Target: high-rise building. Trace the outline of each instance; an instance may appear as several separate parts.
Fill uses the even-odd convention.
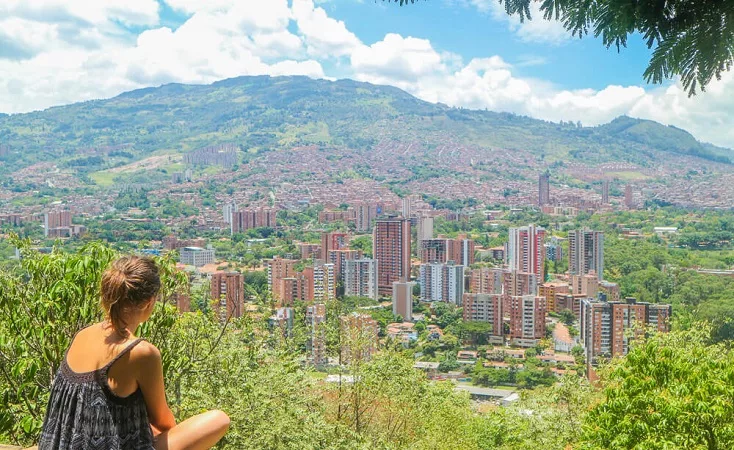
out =
[[[307,328],[310,334],[310,338],[307,342],[307,349],[310,355],[310,362],[317,366],[323,365],[327,363],[325,338],[325,331],[324,327],[326,320],[326,309],[324,304],[317,303],[306,307],[306,322]]]
[[[313,294],[306,298],[307,301],[314,301],[318,303],[325,303],[336,298],[336,286],[335,265],[326,263],[328,264],[316,264],[311,268],[304,269],[304,273],[308,272],[312,273],[312,280],[313,286],[312,290]],[[310,271],[307,269],[313,269]]]
[[[356,219],[356,213],[354,209],[350,207],[345,210],[325,210],[320,212],[318,217],[320,223],[326,223],[343,222],[347,224],[355,223]]]
[[[481,267],[477,269],[472,269],[470,273],[470,288],[472,293],[495,294],[501,294],[503,290],[503,277],[505,270],[498,268]]]
[[[334,265],[335,269],[335,276],[338,281],[343,281],[344,269],[347,261],[361,259],[363,255],[361,250],[351,250],[345,249],[343,250],[330,250],[326,257],[326,262]]]
[[[0,214],[0,225],[4,225],[7,224],[13,226],[21,226],[25,219],[21,214]]]
[[[627,184],[625,187],[625,206],[629,209],[633,209],[635,205],[634,200],[633,189],[631,184]]]
[[[411,263],[411,227],[409,219],[399,218],[385,219],[376,221],[373,233],[373,256],[378,262],[378,287],[381,295],[391,295],[394,282],[404,278],[408,279],[410,275]]]
[[[419,255],[422,264],[441,263],[446,263],[452,260],[457,264],[469,266],[475,263],[475,244],[473,240],[461,237],[457,239],[434,238],[422,240],[418,248]]]
[[[419,253],[422,246],[422,241],[427,240],[433,238],[434,218],[425,214],[421,214],[418,219],[417,242],[417,246]]]
[[[231,230],[231,234],[240,233],[253,228],[267,227],[274,228],[276,227],[276,220],[277,212],[275,209],[267,208],[252,208],[239,211],[232,211]]]
[[[277,302],[288,302],[285,304],[290,304],[296,298],[300,298],[298,286],[296,278],[296,270],[297,260],[285,259],[276,256],[271,260],[266,262],[268,285],[270,291]]]
[[[438,239],[432,238],[422,240],[418,249],[420,259],[422,264],[444,263],[448,261],[448,239]]]
[[[544,270],[545,250],[543,244],[546,232],[542,227],[537,227],[534,225],[530,225],[523,227],[509,229],[509,238],[506,255],[509,269],[520,272],[537,274],[540,280],[544,280]]]
[[[196,267],[200,267],[215,262],[215,251],[212,249],[206,249],[199,247],[185,247],[180,249],[180,262],[185,265],[191,265]]]
[[[501,338],[504,334],[503,323],[503,299],[501,294],[465,293],[463,297],[463,321],[478,321],[490,323],[492,327],[491,335]]]
[[[472,239],[468,239],[464,237],[461,237],[451,242],[449,246],[451,256],[449,260],[453,260],[457,264],[468,267],[475,263],[475,243]]]
[[[514,345],[525,347],[531,347],[537,345],[538,341],[545,337],[546,301],[544,297],[529,295],[510,297],[509,309],[510,315],[510,337]]]
[[[71,229],[72,225],[72,220],[71,211],[67,210],[61,211],[51,211],[44,214],[44,236],[49,237],[49,235],[54,235],[53,230],[64,228],[65,229]],[[70,230],[68,235],[71,235]],[[56,233],[57,235],[62,233]]]
[[[348,233],[330,232],[321,232],[321,260],[328,261],[329,252],[333,250],[347,250],[349,247],[350,237]]]
[[[604,236],[603,232],[583,229],[577,230],[569,231],[568,235],[569,251],[569,273],[573,275],[583,275],[594,272],[599,280],[603,279],[604,259]]]
[[[535,295],[538,293],[539,277],[532,273],[520,272],[512,270],[505,270],[502,274],[503,293],[507,296],[516,296]]]
[[[602,185],[602,203],[605,204],[609,204],[609,180],[603,180]]]
[[[410,282],[402,280],[393,283],[393,292],[392,296],[393,314],[402,316],[403,320],[408,322],[412,321],[413,291],[414,282]]]
[[[669,321],[672,314],[672,306],[664,304],[651,304],[637,301],[633,298],[628,298],[623,302],[609,302],[590,298],[581,300],[580,337],[586,351],[586,359],[588,364],[596,364],[602,359],[626,355],[629,349],[630,338],[641,335],[645,331],[643,326],[652,325],[660,332],[669,332]]]
[[[223,210],[223,218],[226,223],[231,225],[232,223],[233,213],[238,211],[238,207],[236,203],[232,202],[234,203],[228,203],[224,205]]]
[[[539,185],[538,204],[539,206],[543,206],[550,203],[549,184],[549,172],[545,172],[539,175],[539,180],[538,187]]]
[[[245,290],[244,285],[244,277],[241,273],[231,272],[217,272],[212,275],[210,292],[219,313],[220,320],[225,321],[228,317],[237,318],[241,317],[244,311]]]
[[[344,296],[353,296],[366,297],[377,300],[379,296],[378,290],[377,263],[376,259],[359,259],[355,260],[349,260],[345,261],[344,270]]]
[[[300,272],[296,270],[297,260],[285,259],[278,257],[266,262],[268,274],[268,286],[275,301],[284,306],[291,306],[295,300],[325,302],[336,298],[336,285],[335,268],[333,264],[328,264],[318,261],[312,266],[303,268]]]
[[[321,258],[321,249],[320,244],[307,243],[303,242],[297,242],[296,245],[300,254],[300,259],[304,260],[317,259]]]
[[[379,325],[369,314],[359,314],[355,312],[344,316],[340,317],[341,339],[341,364],[348,364],[355,360],[368,361],[377,349]]]
[[[537,295],[538,293],[539,277],[535,274],[510,270],[505,270],[502,274],[502,290],[504,302],[504,311],[510,311],[510,305],[512,297],[518,296]]]
[[[412,215],[412,203],[411,198],[410,196],[406,196],[402,198],[402,216],[406,218],[410,218]]]
[[[421,289],[421,300],[431,302],[436,301],[440,301],[452,303],[456,305],[460,305],[462,301],[464,290],[464,266],[452,264],[451,262],[447,264],[421,264],[420,269],[419,282]]]
[[[313,268],[307,268],[302,272],[296,272],[293,276],[277,280],[274,286],[273,297],[277,304],[283,306],[292,306],[296,300],[304,301],[313,297]]]
[[[356,230],[359,232],[364,232],[372,230],[372,221],[377,217],[376,207],[363,202],[360,202],[354,205],[355,213],[355,220]]]

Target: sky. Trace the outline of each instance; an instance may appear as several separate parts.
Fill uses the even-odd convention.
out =
[[[497,0],[428,0],[404,7],[376,0],[0,0],[0,113],[21,113],[80,101],[111,97],[129,90],[175,82],[200,84],[243,75],[301,75],[329,79],[350,78],[362,81],[396,86],[422,99],[454,106],[512,112],[550,121],[579,121],[588,126],[598,125],[624,114],[686,129],[703,141],[734,148],[734,74],[728,73],[691,99],[676,78],[661,85],[647,85],[642,77],[651,53],[639,36],[631,36],[627,49],[605,48],[599,39],[571,37],[558,22],[543,20],[536,8],[533,20],[524,22],[506,15]]]

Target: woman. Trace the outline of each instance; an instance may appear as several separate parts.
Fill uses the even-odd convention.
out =
[[[225,434],[229,426],[229,417],[221,411],[209,411],[177,424],[166,402],[160,351],[155,346],[135,336],[133,331],[151,316],[160,288],[158,268],[152,259],[132,256],[118,259],[103,274],[101,286],[101,302],[107,319],[82,330],[74,338],[56,375],[52,390],[39,444],[39,450],[63,449],[84,450],[92,449],[111,450],[144,449],[149,450],[208,449],[217,443]]]

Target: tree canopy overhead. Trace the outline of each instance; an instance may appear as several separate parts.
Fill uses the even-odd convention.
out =
[[[509,15],[517,15],[521,21],[532,19],[530,6],[532,1],[537,2],[545,20],[558,20],[574,36],[582,37],[589,34],[601,38],[606,47],[616,46],[618,50],[626,46],[630,34],[639,33],[645,40],[648,48],[654,49],[650,62],[643,75],[647,82],[660,83],[675,76],[680,76],[683,85],[690,95],[694,95],[698,89],[704,90],[714,77],[719,80],[722,74],[731,68],[734,57],[734,2],[726,0],[517,0],[499,0]],[[403,5],[416,3],[416,0],[382,0]]]

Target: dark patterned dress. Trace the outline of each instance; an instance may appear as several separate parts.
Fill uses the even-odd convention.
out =
[[[112,392],[107,382],[109,369],[117,360],[135,347],[143,339],[137,339],[105,366],[95,371],[82,373],[73,372],[69,367],[65,356],[53,383],[46,416],[39,443],[39,450],[153,450],[153,437],[143,396],[140,388],[128,397],[119,397]]]

